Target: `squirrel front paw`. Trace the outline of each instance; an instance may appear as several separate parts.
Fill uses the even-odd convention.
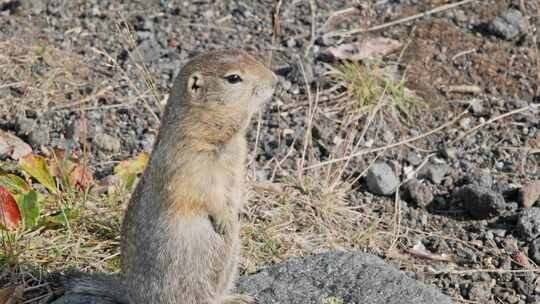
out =
[[[230,212],[222,212],[219,214],[209,214],[209,219],[215,232],[218,234],[223,235],[227,235],[231,233],[235,222],[236,222],[236,219],[234,215]]]

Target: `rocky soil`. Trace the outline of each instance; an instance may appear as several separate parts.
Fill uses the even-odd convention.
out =
[[[536,1],[499,0],[469,1],[451,8],[373,30],[359,31],[442,7],[452,1],[345,1],[283,1],[277,14],[279,26],[272,27],[272,1],[98,1],[60,0],[0,1],[0,129],[22,138],[37,152],[53,147],[68,147],[81,154],[83,145],[90,147],[90,163],[97,179],[110,175],[114,163],[151,149],[159,126],[160,113],[167,99],[167,92],[180,66],[190,57],[205,50],[224,47],[244,47],[268,62],[280,77],[279,92],[249,133],[250,146],[255,147],[250,164],[250,179],[256,184],[282,183],[298,173],[322,178],[332,170],[351,186],[345,197],[359,218],[369,218],[377,228],[386,228],[388,243],[366,242],[364,246],[343,246],[335,249],[359,249],[379,256],[414,279],[437,288],[458,303],[540,303],[540,85],[540,4]],[[360,108],[344,84],[328,75],[346,59],[331,50],[381,37],[399,41],[400,49],[376,58],[377,72],[399,81],[416,100],[404,108],[388,98],[376,106]],[[359,235],[371,227],[358,228]]]

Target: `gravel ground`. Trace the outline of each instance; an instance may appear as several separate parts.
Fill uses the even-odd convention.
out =
[[[37,0],[31,1],[0,1],[0,127],[28,142],[35,151],[70,146],[77,152],[85,142],[91,147],[90,161],[97,179],[110,175],[114,163],[152,148],[166,94],[180,66],[194,54],[219,47],[244,47],[266,61],[272,56],[271,66],[281,77],[276,97],[249,133],[251,147],[257,146],[250,166],[254,182],[282,181],[301,168],[334,160],[360,150],[382,147],[411,138],[418,139],[327,165],[321,168],[343,167],[342,178],[351,180],[352,190],[347,195],[350,205],[382,219],[399,217],[401,228],[396,242],[383,248],[372,245],[362,248],[396,265],[414,278],[437,287],[457,302],[472,303],[540,303],[540,209],[539,190],[540,168],[540,30],[540,5],[535,1],[476,1],[424,17],[367,32],[334,36],[335,31],[371,27],[446,5],[444,0],[367,1],[358,5],[347,1],[284,1],[279,12],[279,30],[273,44],[272,1],[156,1]],[[397,40],[404,47],[379,59],[378,66],[381,71],[390,70],[420,102],[405,111],[389,105],[367,112],[351,103],[328,75],[329,66],[339,66],[340,60],[328,55],[329,48],[352,44],[375,36]],[[425,133],[445,124],[439,132]],[[319,175],[318,169],[307,169]]]

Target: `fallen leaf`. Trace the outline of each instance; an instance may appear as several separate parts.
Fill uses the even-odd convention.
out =
[[[536,180],[528,184],[521,188],[520,193],[521,195],[522,205],[524,208],[528,208],[532,207],[537,200],[540,199],[540,180]]]
[[[19,164],[22,170],[26,172],[49,190],[50,192],[55,193],[57,192],[56,183],[54,177],[51,173],[44,158],[40,156],[32,154],[30,154],[19,159]]]
[[[6,188],[0,186],[0,228],[7,230],[16,230],[20,223],[21,219],[21,214],[17,204],[12,194],[8,192]]]
[[[18,137],[7,132],[0,130],[0,155],[7,155],[13,159],[17,160],[31,153],[32,153],[32,148],[26,143]]]
[[[529,268],[530,266],[530,264],[528,258],[520,250],[516,250],[512,252],[511,257],[518,265],[525,268]]]
[[[336,59],[345,60],[357,61],[382,57],[395,51],[400,49],[402,45],[399,41],[392,39],[381,37],[371,38],[365,39],[359,42],[350,43],[328,48],[326,52]]]

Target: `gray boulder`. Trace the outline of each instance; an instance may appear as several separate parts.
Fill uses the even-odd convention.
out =
[[[337,252],[292,259],[266,268],[255,274],[241,278],[238,283],[238,292],[255,296],[257,304],[322,304],[326,303],[331,299],[338,299],[344,303],[397,304],[430,304],[434,303],[441,304],[452,303],[451,299],[434,288],[422,284],[408,277],[376,256],[363,253],[349,253]]]

